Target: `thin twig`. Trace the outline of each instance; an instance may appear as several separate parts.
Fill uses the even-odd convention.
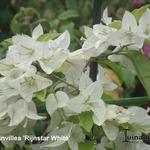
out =
[[[69,86],[73,88],[77,91],[79,92],[79,89],[73,85],[62,79],[58,76],[54,74],[53,75],[54,77],[59,80],[63,82]]]

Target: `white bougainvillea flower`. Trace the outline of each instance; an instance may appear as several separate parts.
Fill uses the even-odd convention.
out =
[[[41,43],[29,37],[22,35],[17,35],[17,37],[13,37],[14,41],[15,41],[13,46],[10,46],[6,57],[8,58],[6,59],[11,59],[15,65],[21,67],[25,65],[30,66],[31,63],[35,61],[40,59],[46,55],[48,55],[48,43],[45,42]],[[20,41],[20,42],[17,41],[21,40]]]
[[[127,11],[126,11],[124,15],[122,20],[122,24],[121,29],[115,32],[111,33],[111,34],[108,40],[108,44],[111,45],[119,47],[123,47],[124,46],[128,47],[130,49],[134,50],[138,50],[142,48],[144,41],[144,36],[141,35],[143,34],[139,34],[138,28],[139,28],[137,24],[136,20],[133,14]]]
[[[119,106],[113,105],[107,105],[106,108],[106,120],[102,125],[103,131],[104,129],[105,134],[110,141],[114,141],[117,137],[119,133],[119,129],[118,124],[128,123],[131,117],[132,117],[132,113],[129,110]]]
[[[148,115],[146,110],[142,108],[134,106],[130,107],[127,109],[124,108],[119,106],[113,105],[107,105],[106,110],[106,120],[102,126],[103,129],[106,135],[109,140],[114,141],[118,135],[118,131],[119,132],[117,125],[113,123],[114,121],[118,123],[119,124],[128,123],[134,126],[135,124],[135,128],[134,130],[140,131],[146,133],[146,134],[149,133],[150,129],[149,125],[150,123],[150,119],[149,115]]]
[[[86,66],[90,58],[90,57],[95,55],[95,51],[94,48],[82,48],[70,53],[69,54],[67,59],[63,66],[63,73],[65,76],[67,82],[76,86],[77,84],[78,86],[78,83],[82,74],[82,72],[87,70],[88,68],[88,66]]]
[[[35,67],[33,66],[29,66],[31,67],[26,70],[24,70],[20,68],[15,68],[13,69],[6,75],[5,80],[10,86],[16,89],[19,89],[20,83],[24,82],[26,78],[30,77],[35,75],[37,71]]]
[[[33,96],[34,92],[37,92],[46,88],[52,85],[52,81],[48,79],[36,74],[37,69],[33,66],[30,66],[30,67],[26,72],[23,70],[19,68],[13,69],[9,73],[4,79],[6,83],[4,85],[6,86],[2,86],[2,97],[7,97],[13,96],[18,94],[27,101],[31,101]],[[8,88],[9,87],[11,88]],[[5,90],[6,89],[8,90]]]
[[[128,123],[131,118],[134,117],[131,115],[133,115],[131,111],[130,113],[130,110],[124,108],[119,106],[113,105],[107,105],[106,108],[106,120],[102,126],[103,130],[104,130],[105,134],[110,141],[114,141],[117,137],[119,133],[119,128],[117,124],[119,124]]]
[[[46,108],[50,116],[52,116],[55,111],[59,108],[62,108],[66,106],[69,100],[69,98],[65,92],[59,91],[57,92],[55,93],[57,94],[49,94],[46,100]]]
[[[119,123],[119,124],[124,123],[130,122],[129,121],[133,114],[131,113],[133,112],[129,112],[131,111],[120,106],[114,105],[107,105],[106,110],[107,114],[106,112],[106,119],[110,121],[115,121]]]
[[[7,60],[9,60],[10,59],[12,63],[13,64],[18,67],[24,69],[28,69],[33,62],[38,61],[39,61],[41,68],[48,74],[52,73],[52,72],[60,67],[66,59],[69,52],[68,48],[70,44],[70,36],[68,31],[66,31],[56,39],[54,40],[50,40],[47,42],[43,42],[37,41],[37,38],[41,35],[43,34],[43,30],[40,24],[33,30],[32,35],[32,37],[30,37],[26,35],[17,35],[12,38],[13,44],[12,46],[9,46],[9,49],[7,53]]]
[[[139,35],[134,33],[130,31],[118,30],[118,31],[111,33],[109,38],[108,39],[108,44],[114,46],[121,48],[125,46],[126,47],[128,47],[128,49],[137,50],[141,49],[143,45],[144,41],[144,38],[139,36]]]
[[[49,58],[44,58],[40,60],[39,59],[39,63],[41,67],[43,70],[44,71],[48,74],[50,74],[57,69],[61,67],[67,58],[67,55],[69,54],[59,51],[61,52],[54,52],[53,55],[48,57]]]
[[[93,120],[95,124],[99,125],[99,126],[103,124],[105,120],[105,115],[106,111],[105,109],[105,105],[103,101],[101,98],[103,91],[102,85],[100,81],[98,81],[91,83],[90,79],[87,79],[88,77],[85,78],[85,75],[82,75],[79,84],[80,94],[77,96],[69,100],[67,107],[70,110],[75,113],[80,113],[86,111],[92,111],[93,113]]]
[[[110,17],[108,17],[108,8],[104,8],[106,9],[103,11],[103,16],[102,21],[107,25],[108,25],[112,22],[112,18]]]
[[[52,85],[52,81],[46,78],[42,77],[38,75],[33,75],[35,76],[31,76],[24,79],[25,80],[21,82],[19,87],[18,89],[20,94],[24,99],[25,100],[28,102],[31,101],[34,93],[42,90]]]
[[[18,101],[14,103],[9,105],[8,108],[8,115],[10,118],[10,122],[9,126],[15,126],[19,124],[26,118],[34,120],[37,120],[44,119],[44,117],[38,116],[36,110],[35,104],[33,102],[27,103],[23,100],[22,99],[18,100]]]
[[[148,9],[145,11],[139,21],[137,22],[135,18],[130,12],[126,11],[122,20],[122,25],[119,20],[116,25],[108,15],[108,11],[106,7],[103,14],[103,25],[102,23],[94,25],[93,28],[85,27],[85,34],[86,38],[81,49],[79,49],[74,52],[69,52],[70,36],[67,30],[54,40],[44,41],[40,41],[39,38],[43,33],[42,25],[38,25],[32,32],[31,37],[27,35],[17,35],[12,37],[13,44],[9,46],[6,58],[0,60],[0,134],[5,135],[7,134],[12,135],[13,131],[18,137],[18,129],[27,128],[28,123],[34,124],[35,120],[44,119],[44,117],[38,116],[36,107],[33,101],[34,99],[38,100],[46,96],[46,109],[51,118],[50,123],[47,129],[48,135],[51,139],[47,143],[43,142],[37,149],[43,148],[55,150],[66,149],[78,150],[78,144],[85,141],[85,133],[83,133],[80,123],[74,125],[70,116],[74,115],[77,117],[84,112],[92,112],[92,123],[102,127],[104,136],[101,140],[101,144],[97,145],[94,142],[94,146],[99,150],[106,150],[106,147],[111,149],[120,150],[120,148],[125,149],[141,150],[143,148],[147,150],[150,148],[145,144],[126,144],[119,141],[121,137],[119,132],[124,126],[128,125],[136,131],[138,135],[150,132],[150,118],[147,111],[142,108],[134,107],[125,108],[120,106],[105,104],[101,97],[102,97],[104,91],[111,91],[118,87],[107,78],[105,70],[99,65],[97,79],[94,83],[89,77],[89,64],[95,56],[97,61],[105,51],[107,56],[107,49],[115,48],[111,51],[116,52],[126,48],[130,50],[141,50],[143,43],[148,41],[150,37],[150,19],[150,10]],[[114,62],[118,62],[133,73],[137,74],[131,62],[127,57],[117,54],[119,55],[109,55],[108,59]],[[49,78],[48,75],[56,71],[59,72],[63,75],[63,79],[60,79],[54,83],[51,88],[52,82]],[[67,136],[61,140],[60,136]],[[7,142],[4,142],[7,147]],[[116,27],[109,27],[111,26],[118,26]],[[71,122],[64,122],[68,120]],[[24,134],[22,131],[21,136]]]
[[[67,58],[69,53],[68,46],[69,48],[70,42],[70,36],[68,31],[65,31],[64,33],[60,35],[57,39],[48,41],[49,45],[49,52],[50,54],[46,56],[39,60],[40,65],[43,70],[44,71],[48,74],[50,74],[57,69],[60,68]]]
[[[87,28],[85,28],[85,34],[87,39],[84,42],[82,47],[85,48],[90,48],[92,47],[96,48],[96,52],[95,52],[96,54],[95,55],[97,56],[104,52],[105,51],[106,51],[109,45],[108,46],[107,40],[110,35],[110,33],[114,32],[115,30],[116,32],[116,29],[106,26],[102,24],[97,24],[93,26],[93,29]],[[91,36],[88,35],[92,34],[91,35]]]
[[[92,48],[90,47],[96,47],[96,42],[99,40],[98,37],[95,36],[93,32],[93,29],[85,26],[84,29],[84,33],[86,37],[86,38],[82,46],[82,48],[90,48],[88,47]]]
[[[32,63],[33,62],[40,59],[45,56],[49,55],[48,47],[48,43],[46,42],[41,42],[37,41],[37,38],[41,35],[43,34],[43,30],[41,26],[42,25],[38,25],[33,31],[32,33],[32,37],[25,35],[17,35],[12,37],[13,46],[9,46],[9,50],[8,50],[6,58],[7,60],[11,60],[12,64],[16,64],[15,65],[21,68],[24,67],[28,68]]]

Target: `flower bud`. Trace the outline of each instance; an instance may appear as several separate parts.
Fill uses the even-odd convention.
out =
[[[140,7],[144,2],[144,0],[133,0],[133,3],[135,7]]]
[[[146,43],[148,44],[144,44],[143,49],[144,55],[150,59],[150,43]]]

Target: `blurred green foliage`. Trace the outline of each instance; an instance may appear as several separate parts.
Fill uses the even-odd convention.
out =
[[[69,30],[70,33],[74,44],[71,45],[70,49],[73,50],[79,47],[81,43],[80,42],[80,38],[82,35],[82,29],[83,25],[87,24],[90,25],[92,21],[91,12],[92,14],[92,1],[90,0],[57,0],[25,0],[27,1],[19,0],[11,0],[6,2],[6,0],[2,0],[1,2],[0,0],[1,10],[0,15],[1,13],[0,19],[2,20],[0,23],[0,29],[1,33],[0,38],[1,40],[10,36],[17,33],[21,33],[30,34],[30,33],[34,27],[40,23],[43,27],[46,33],[47,32],[62,32],[65,30]]]

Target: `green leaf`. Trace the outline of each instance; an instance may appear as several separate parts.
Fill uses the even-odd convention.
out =
[[[0,43],[0,59],[4,58],[6,54],[7,49],[8,51],[8,46],[12,45],[12,40],[13,39],[9,38],[7,39],[6,39],[1,42]]]
[[[78,147],[79,149],[80,150],[94,150],[94,143],[90,141],[86,141],[86,142],[79,143]]]
[[[45,102],[46,90],[43,90],[35,93],[35,97],[42,102]]]
[[[43,132],[45,128],[45,125],[43,121],[39,120],[38,120],[34,126],[34,129],[33,127],[35,135],[38,136],[42,135]]]
[[[133,125],[128,123],[124,123],[119,126],[122,127],[124,129],[133,130]]]
[[[103,61],[99,62],[106,65],[114,71],[119,78],[122,84],[123,81],[128,89],[129,89],[133,87],[134,87],[135,83],[135,76],[128,70],[119,64],[111,62],[112,61],[105,60]]]
[[[110,24],[108,26],[119,30],[121,27],[121,21],[115,21]]]
[[[125,54],[132,62],[134,66],[137,73],[137,76],[145,89],[149,97],[150,97],[150,62],[141,52],[135,51],[130,51]]]
[[[111,97],[113,96],[108,95],[104,93],[103,92],[102,99],[105,101],[114,99]]]
[[[73,28],[75,28],[75,24],[73,22],[69,22],[71,23],[64,24],[60,27],[60,31],[63,32],[66,30],[68,30],[72,37],[74,34],[75,29]]]
[[[79,16],[78,12],[75,10],[69,9],[71,10],[64,11],[61,15],[60,13],[59,19],[62,20],[66,20],[70,18],[75,18]]]
[[[71,116],[66,120],[72,122],[76,124],[80,123],[79,122],[79,117],[76,115],[72,115],[74,116]]]
[[[133,106],[131,105],[135,106],[139,106],[147,104],[150,104],[150,100],[149,97],[145,96],[146,97],[138,97],[124,98],[119,99],[115,100],[110,100],[104,101],[106,102],[104,103],[111,104],[122,106]]]
[[[48,33],[44,34],[38,37],[37,41],[46,41],[54,39],[60,35],[59,33]]]
[[[85,112],[81,113],[79,117],[80,123],[81,126],[88,132],[90,132],[93,125],[93,118],[92,120],[93,113],[91,112]]]
[[[146,9],[150,7],[150,4],[148,4],[144,6],[139,8],[132,11],[132,13],[135,17],[138,22],[139,20],[143,14],[146,10]]]

